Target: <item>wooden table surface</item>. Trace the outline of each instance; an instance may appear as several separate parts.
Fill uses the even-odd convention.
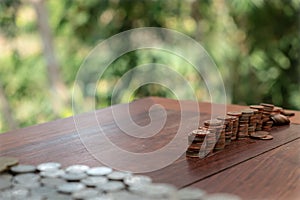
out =
[[[122,157],[109,149],[104,149],[99,146],[99,124],[109,140],[119,147],[128,151],[136,153],[145,153],[159,150],[169,143],[174,137],[181,121],[181,116],[184,116],[183,130],[187,133],[199,124],[190,125],[200,116],[198,121],[200,125],[207,119],[211,119],[211,103],[198,103],[190,101],[180,101],[155,97],[150,97],[125,104],[115,105],[111,107],[76,116],[75,120],[71,117],[8,132],[0,135],[0,156],[14,156],[19,158],[21,163],[32,164],[38,164],[43,162],[56,161],[61,163],[65,167],[72,164],[85,164],[91,166],[103,165],[90,151],[87,145],[95,151],[109,155],[116,165],[121,167],[125,165],[133,169],[137,165],[130,158]],[[180,188],[192,186],[201,188],[210,193],[222,192],[233,193],[244,199],[300,199],[300,111],[295,111],[296,115],[292,117],[290,126],[274,127],[271,132],[275,139],[266,141],[249,139],[245,139],[231,142],[224,150],[203,159],[187,158],[182,154],[176,161],[161,169],[143,173],[153,178],[154,182],[170,183]],[[124,134],[115,120],[127,122],[126,107],[133,121],[140,126],[146,126],[150,123],[149,108],[153,114],[152,119],[158,123],[164,120],[164,114],[161,110],[162,106],[165,110],[166,120],[162,129],[152,137],[146,138],[137,138]],[[246,107],[237,105],[226,105],[227,111],[238,111]],[[179,138],[180,145],[187,145],[187,134]],[[150,160],[147,163],[148,167],[154,167],[158,165]],[[218,109],[222,109],[223,105],[214,105]],[[160,105],[160,107],[153,107],[153,105]],[[146,131],[144,135],[151,134]],[[77,133],[80,128],[80,134]]]

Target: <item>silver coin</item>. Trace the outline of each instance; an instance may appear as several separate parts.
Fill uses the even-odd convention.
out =
[[[50,171],[57,170],[61,167],[61,164],[56,162],[49,162],[47,163],[43,163],[38,165],[37,168],[39,171],[47,171],[52,170]]]
[[[56,189],[49,187],[37,187],[39,188],[35,188],[31,189],[31,196],[40,197],[45,198],[50,197],[55,194],[57,193],[56,190]]]
[[[84,173],[79,173],[79,172],[77,173],[66,173],[60,176],[62,178],[68,181],[80,181],[80,180],[85,178],[88,176]]]
[[[0,180],[12,180],[13,176],[10,174],[0,174]]]
[[[130,172],[114,171],[113,172],[107,175],[107,177],[111,180],[123,180],[127,177],[131,176],[131,173]]]
[[[91,169],[86,165],[72,165],[70,166],[65,169],[67,171],[65,172],[72,173],[84,173],[88,170]]]
[[[59,186],[60,185],[67,183],[65,180],[57,178],[45,178],[41,179],[42,186],[43,185],[49,187],[50,187],[54,188]]]
[[[36,171],[36,167],[32,165],[17,165],[12,167],[11,166],[10,170],[15,173],[29,173],[34,172]]]
[[[107,194],[113,198],[113,199],[122,200],[151,200],[148,198],[144,198],[146,197],[139,196],[135,194],[133,194],[127,191],[117,191],[119,192],[109,193]]]
[[[173,185],[167,184],[160,184],[156,183],[156,184],[151,183],[153,184],[135,185],[130,187],[129,190],[134,193],[151,198],[175,198],[176,192],[177,191],[175,187]]]
[[[87,177],[81,180],[81,182],[87,186],[94,187],[98,185],[104,184],[108,182],[108,179],[106,177],[100,176],[90,176],[92,177]]]
[[[236,195],[232,194],[222,193],[216,193],[214,194],[210,194],[205,196],[205,200],[241,200],[241,198]]]
[[[85,189],[85,185],[81,183],[68,183],[58,186],[58,188],[57,188],[59,192],[66,193],[72,193]]]
[[[48,200],[73,200],[73,199],[70,195],[64,194],[54,193],[56,194],[53,194],[46,199]]]
[[[47,171],[44,171],[40,172],[40,175],[43,177],[47,177],[56,178],[64,175],[65,174],[64,170],[51,170]]]
[[[0,179],[0,190],[3,190],[11,187],[12,184],[10,180],[6,179]]]
[[[29,194],[29,190],[27,189],[22,188],[18,189],[14,189],[16,188],[12,189],[6,190],[2,192],[1,193],[2,198],[6,200],[11,199],[16,200],[14,199],[18,200],[25,199],[27,198]]]
[[[129,186],[140,184],[147,184],[152,182],[152,179],[150,177],[141,175],[136,175],[134,176],[129,176],[124,179],[124,183]]]
[[[21,183],[13,182],[13,188],[19,189],[26,188],[24,189],[29,189],[36,188],[41,186],[40,182],[25,182]]]
[[[72,194],[72,197],[75,199],[86,199],[90,198],[95,197],[101,194],[101,192],[95,189],[89,188],[85,189],[84,189],[76,192]]]
[[[111,181],[104,184],[100,185],[98,185],[97,188],[103,191],[109,192],[113,192],[121,190],[125,188],[125,186],[122,182],[116,181]]]
[[[87,198],[87,200],[117,200],[110,195],[104,194],[103,195],[95,197]]]
[[[85,172],[87,173],[87,174],[91,176],[102,176],[110,174],[113,170],[111,168],[107,167],[93,167],[95,168],[91,168]]]
[[[13,180],[18,183],[31,183],[38,182],[40,180],[40,176],[36,174],[32,173],[25,173],[23,174],[19,174],[14,177]]]
[[[200,189],[192,188],[186,188],[179,190],[177,193],[180,200],[198,200],[204,198],[202,197],[206,195],[206,192]]]

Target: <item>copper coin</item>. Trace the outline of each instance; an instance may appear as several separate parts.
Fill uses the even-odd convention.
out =
[[[272,140],[273,138],[273,136],[272,135],[268,135],[262,138],[259,139],[266,140]]]
[[[18,164],[18,159],[13,157],[0,157],[0,165],[3,164],[1,165],[6,165],[8,167],[14,166],[14,165]]]
[[[269,132],[265,131],[257,131],[250,134],[250,136],[254,138],[263,138],[267,136],[268,134],[269,136]]]

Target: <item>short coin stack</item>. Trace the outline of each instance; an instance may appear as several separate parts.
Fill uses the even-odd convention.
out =
[[[188,136],[188,148],[186,151],[186,156],[189,157],[198,157],[203,158],[210,153],[212,153],[214,146],[216,142],[216,138],[214,133],[212,133],[205,128],[199,128],[199,129],[192,131]]]
[[[240,112],[227,112],[227,115],[231,117],[233,125],[232,126],[232,135],[231,140],[236,140],[237,138],[239,127],[239,117],[240,117],[242,113]]]
[[[220,116],[216,118],[221,121],[222,121],[222,123],[225,127],[225,146],[231,143],[231,138],[233,133],[232,128],[233,130],[233,125],[232,118],[228,116]]]
[[[1,166],[8,166],[0,170],[0,199],[7,200],[97,200],[151,200],[159,199],[196,200],[200,199],[207,200],[219,199],[230,200],[240,200],[239,196],[223,193],[207,194],[204,190],[193,188],[186,188],[179,190],[172,185],[161,183],[153,183],[150,177],[142,175],[135,175],[129,172],[115,171],[108,167],[95,167],[91,168],[86,165],[72,165],[62,170],[60,163],[54,162],[43,163],[37,166],[31,165],[17,164],[19,160],[12,158],[0,157]]]
[[[262,130],[265,131],[270,132],[272,128],[273,122],[270,117],[271,117],[271,115],[273,111],[274,105],[265,103],[261,103],[261,104],[264,108],[263,107],[262,122],[263,120]]]
[[[204,127],[208,129],[211,132],[215,134],[216,142],[215,146],[214,147],[214,151],[219,151],[224,149],[225,147],[225,127],[222,122],[222,121],[215,119],[211,120],[206,120],[204,123]]]
[[[263,109],[264,107],[260,105],[250,105],[250,108],[253,109],[258,110],[255,112],[256,120],[256,127],[255,131],[261,131],[262,129],[263,123],[262,119]]]

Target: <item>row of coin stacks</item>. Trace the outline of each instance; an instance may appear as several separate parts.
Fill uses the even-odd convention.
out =
[[[213,152],[219,151],[224,149],[226,145],[230,144],[232,140],[237,140],[246,138],[251,137],[262,139],[270,139],[274,138],[268,133],[271,131],[274,119],[272,121],[271,116],[281,113],[284,110],[271,104],[262,103],[259,105],[251,105],[249,109],[242,110],[238,112],[234,111],[227,113],[227,116],[220,116],[215,119],[205,121],[204,126],[197,129],[188,134],[188,147],[186,151],[186,157],[196,157],[203,158]]]

